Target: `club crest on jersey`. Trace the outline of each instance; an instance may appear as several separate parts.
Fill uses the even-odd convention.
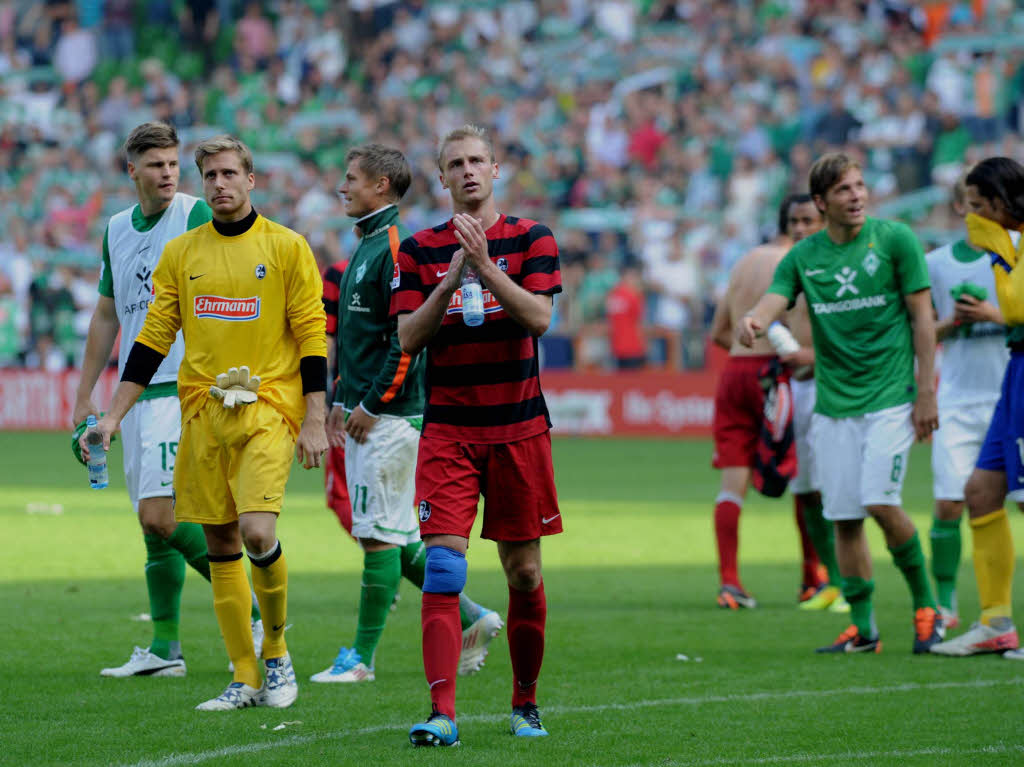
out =
[[[482,293],[484,312],[486,314],[494,313],[502,309],[501,305],[491,292],[491,291],[485,288]],[[453,294],[446,311],[446,315],[458,314],[462,314],[462,292],[460,288]]]
[[[497,261],[497,265],[500,270],[504,272],[508,272],[508,263],[506,257],[500,257]]]
[[[355,281],[360,282],[365,275],[366,271],[366,264],[360,264],[355,273]]]
[[[419,520],[422,522],[429,520],[431,513],[431,506],[429,502],[425,500],[421,500],[418,506],[418,510]]]
[[[194,303],[194,313],[197,318],[210,318],[231,321],[248,321],[257,319],[260,315],[261,297],[237,298],[232,298],[208,295],[195,296]]]
[[[255,275],[258,280],[264,279],[266,275],[266,268],[264,264],[258,264],[255,269]]]
[[[394,290],[398,288],[400,284],[400,270],[397,261],[394,263],[392,277],[390,285],[391,289]]]
[[[873,250],[869,250],[862,262],[865,270],[870,276],[874,276],[880,265],[880,260]]]

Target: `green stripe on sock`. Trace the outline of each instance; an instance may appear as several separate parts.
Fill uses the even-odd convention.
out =
[[[874,581],[855,576],[841,577],[841,590],[844,597],[850,605],[852,623],[857,626],[858,631],[864,638],[873,639],[877,636],[873,614],[871,598],[874,588]]]
[[[937,598],[940,605],[951,610],[955,610],[956,579],[960,563],[962,549],[961,520],[945,520],[933,518],[930,532],[931,552],[931,571],[936,583]]]
[[[365,553],[358,623],[354,648],[361,656],[363,663],[372,668],[374,655],[402,575],[401,551],[397,547]]]
[[[158,535],[148,534],[144,536],[147,553],[145,574],[154,634],[150,650],[161,657],[168,657],[170,642],[177,641],[180,613],[180,599],[185,577],[185,559],[177,550],[169,545]]]
[[[924,557],[917,532],[915,531],[912,537],[903,544],[890,549],[894,562],[901,571],[911,591],[914,610],[924,607],[936,608],[937,606],[926,571]]]

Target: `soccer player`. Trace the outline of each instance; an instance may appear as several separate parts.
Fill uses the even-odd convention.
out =
[[[341,446],[331,446],[324,458],[326,504],[336,516],[343,529],[350,535],[352,534],[352,512],[345,474],[343,442]],[[337,341],[338,301],[341,281],[348,262],[346,258],[327,267],[322,275],[323,283],[323,298],[326,320],[328,363],[331,373],[331,379],[337,384],[339,379],[336,353]]]
[[[719,562],[720,584],[717,603],[720,607],[734,609],[756,607],[756,601],[744,588],[738,575],[738,534],[740,513],[750,482],[764,417],[765,394],[760,381],[761,370],[776,357],[776,352],[767,339],[759,339],[751,349],[734,340],[734,330],[741,316],[754,305],[770,284],[772,273],[793,242],[788,232],[791,208],[799,218],[801,212],[795,210],[797,197],[791,195],[782,202],[779,212],[779,234],[773,242],[755,248],[733,267],[725,296],[716,308],[711,328],[711,338],[720,346],[730,351],[728,363],[719,380],[716,392],[713,431],[715,443],[713,466],[722,470],[720,491],[715,501],[714,522]],[[802,516],[796,515],[803,551],[802,583],[816,593],[818,585],[818,558],[802,523]]]
[[[202,523],[208,547],[216,615],[234,671],[234,679],[221,695],[196,706],[205,711],[230,710],[255,705],[279,707],[291,706],[297,695],[297,683],[284,638],[287,609],[287,566],[275,529],[294,452],[307,469],[318,466],[328,445],[325,431],[326,341],[321,278],[312,252],[303,237],[258,215],[249,199],[255,184],[251,151],[235,137],[219,136],[199,143],[194,154],[214,220],[169,242],[154,272],[155,299],[130,353],[107,414],[98,423],[107,449],[110,437],[168,353],[179,329],[184,339],[184,355],[178,378],[182,415],[182,433],[175,467],[176,519]],[[243,544],[252,563],[252,581],[263,616],[265,632],[262,650],[267,679],[263,681],[248,624],[250,586],[242,562]]]
[[[849,606],[841,594],[841,578],[836,557],[833,526],[824,518],[822,503],[815,472],[816,457],[811,440],[811,425],[816,399],[813,375],[814,354],[811,328],[805,296],[801,296],[787,314],[786,322],[801,348],[795,353],[780,358],[794,371],[790,383],[793,402],[794,433],[798,460],[798,473],[788,485],[794,497],[795,512],[802,535],[810,537],[811,547],[805,541],[805,580],[801,588],[798,607],[802,610],[824,610],[842,613],[849,612]],[[787,198],[788,204],[784,207],[787,233],[795,244],[824,227],[824,218],[809,194],[795,194]],[[827,574],[827,581],[815,584],[808,581],[806,552],[809,548],[816,552]]]
[[[995,284],[989,260],[983,251],[962,239],[929,252],[926,257],[938,321],[936,327],[937,338],[943,345],[939,374],[938,402],[940,427],[934,434],[932,444],[933,491],[935,508],[931,531],[932,566],[940,612],[947,630],[959,624],[956,594],[956,580],[961,554],[960,522],[964,504],[964,488],[975,464],[991,420],[1008,360],[1002,314],[988,298],[995,300]],[[965,216],[966,177],[961,177],[954,186],[952,205],[958,215]]]
[[[1012,620],[1012,583],[1015,555],[1005,504],[1007,496],[1024,510],[1024,288],[1022,284],[1024,253],[1024,166],[1010,158],[994,157],[982,161],[969,172],[965,181],[968,242],[986,252],[990,258],[998,303],[1006,326],[1010,357],[990,425],[964,492],[972,530],[974,567],[982,610],[980,618],[965,634],[932,647],[934,654],[957,656],[1001,651],[1006,658],[1024,660],[1024,653],[1019,650],[1019,637]]]
[[[817,398],[812,431],[826,518],[835,522],[837,555],[842,579],[842,593],[850,605],[853,624],[821,652],[880,652],[881,644],[872,609],[872,562],[863,523],[869,515],[879,523],[894,560],[910,587],[914,611],[913,653],[923,653],[941,639],[942,621],[937,610],[916,529],[900,505],[908,452],[915,438],[925,439],[938,425],[934,378],[935,331],[927,271],[919,241],[904,224],[866,217],[868,193],[859,165],[842,152],[821,156],[810,171],[810,194],[824,215],[826,227],[798,243],[779,264],[769,290],[740,323],[740,342],[750,347],[802,292],[807,296],[814,342]],[[919,380],[915,384],[915,357]]]
[[[412,727],[408,736],[415,745],[453,745],[458,743],[455,698],[460,639],[459,598],[466,581],[466,552],[480,494],[485,497],[482,537],[495,540],[509,587],[507,627],[513,675],[511,730],[515,736],[547,736],[536,703],[537,682],[542,664],[547,609],[541,569],[540,536],[562,532],[552,466],[549,416],[539,383],[537,341],[550,324],[554,294],[561,291],[557,246],[549,229],[539,223],[499,213],[492,192],[499,170],[487,131],[469,124],[445,135],[438,154],[441,184],[452,197],[454,217],[403,241],[392,286],[391,313],[397,316],[402,352],[413,355],[426,348],[426,407],[416,469],[416,496],[421,530],[427,549],[422,606],[423,658],[433,709],[427,720]],[[463,323],[461,282],[466,269],[474,270],[483,285],[484,322],[474,328]]]
[[[138,203],[111,217],[104,232],[98,300],[90,324],[73,414],[76,432],[84,431],[84,420],[90,415],[100,416],[91,394],[120,332],[119,373],[123,371],[132,342],[140,330],[153,297],[152,273],[167,241],[210,220],[210,208],[203,200],[177,191],[180,174],[177,131],[165,122],[148,122],[135,127],[124,144],[129,177],[134,181]],[[184,347],[178,336],[137,403],[126,415],[122,431],[126,485],[142,530],[146,551],[145,575],[154,634],[148,648],[135,648],[128,661],[121,666],[101,669],[101,675],[111,677],[148,676],[185,676],[186,668],[179,640],[180,605],[186,563],[210,581],[206,542],[199,524],[175,522],[172,504],[173,470],[180,432],[180,413],[176,381]],[[253,613],[253,632],[262,632],[258,610]]]
[[[403,354],[390,310],[391,290],[400,242],[410,233],[400,224],[398,204],[411,183],[411,169],[400,151],[376,143],[350,149],[344,181],[339,189],[348,215],[355,218],[360,240],[341,281],[337,301],[337,360],[339,376],[327,425],[328,437],[335,449],[344,447],[347,486],[352,488],[354,503],[350,532],[357,538],[364,552],[358,625],[353,647],[341,647],[332,666],[312,676],[313,682],[354,682],[375,680],[375,651],[403,575],[420,589],[424,584],[425,554],[414,506],[416,457],[424,405],[423,356]],[[459,673],[475,673],[483,664],[488,644],[503,625],[496,612],[482,609],[463,594],[459,596],[464,633]]]

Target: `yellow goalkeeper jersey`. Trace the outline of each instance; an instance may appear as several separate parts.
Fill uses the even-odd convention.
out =
[[[166,356],[180,327],[186,351],[177,377],[183,424],[200,410],[218,374],[247,364],[252,374],[260,376],[259,398],[278,409],[296,435],[305,413],[299,362],[303,356],[326,356],[325,315],[322,300],[322,281],[312,252],[304,237],[259,215],[247,232],[234,236],[221,235],[209,222],[168,242],[153,275],[155,296],[137,341]]]

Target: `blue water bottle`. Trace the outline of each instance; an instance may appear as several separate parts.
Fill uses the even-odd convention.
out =
[[[467,268],[464,273],[461,285],[463,321],[466,325],[473,327],[481,325],[484,321],[484,312],[481,282],[475,272]]]
[[[96,428],[97,422],[95,415],[89,415],[86,422],[87,428],[85,435],[86,442],[89,451],[88,470],[90,485],[92,489],[102,489],[108,487],[108,477],[107,456],[102,443],[102,436]]]

